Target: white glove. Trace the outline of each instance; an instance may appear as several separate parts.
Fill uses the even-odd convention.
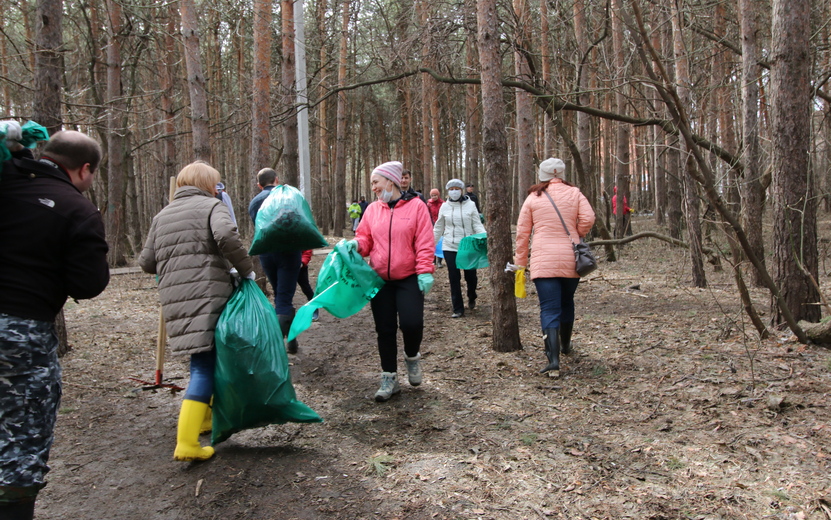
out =
[[[245,278],[250,280],[255,281],[256,279],[256,275],[254,271],[252,271],[252,272],[245,276]]]
[[[232,267],[231,267],[229,271],[230,274],[234,276],[239,276],[239,273],[236,268]]]
[[[511,272],[515,272],[523,268],[522,266],[518,266],[509,262],[507,263],[504,271],[507,273]]]

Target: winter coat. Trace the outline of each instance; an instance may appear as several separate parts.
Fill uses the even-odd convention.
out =
[[[434,243],[430,232],[431,222],[427,206],[415,196],[406,192],[391,208],[390,204],[378,200],[369,205],[356,231],[359,253],[363,256],[369,256],[371,266],[383,280],[400,280],[415,274],[433,273]]]
[[[354,219],[360,218],[362,213],[360,205],[357,203],[352,203],[348,208],[349,218]]]
[[[426,201],[427,205],[430,213],[431,219],[434,225],[438,217],[440,208],[445,201],[439,197],[435,201],[431,198]]]
[[[527,266],[529,247],[533,230],[533,247],[531,251],[530,273],[532,279],[561,277],[566,278],[580,278],[575,269],[575,258],[572,243],[565,231],[561,221],[550,200],[543,194],[531,193],[524,202],[520,212],[516,232],[516,252],[515,263],[520,266]],[[547,191],[557,205],[575,243],[590,231],[595,220],[595,214],[588,201],[578,188],[567,185],[560,178],[553,178],[549,184]]]
[[[437,242],[442,237],[444,238],[442,247],[443,251],[457,251],[462,238],[474,234],[486,232],[478,213],[475,203],[466,196],[462,196],[458,201],[447,200],[441,207],[433,229],[434,241]]]
[[[313,250],[304,250],[301,255],[301,266],[303,267],[308,266],[309,263],[313,255]]]
[[[183,186],[176,190],[173,201],[154,217],[139,263],[145,272],[159,275],[159,290],[163,313],[172,350],[175,354],[188,355],[212,350],[214,341],[214,330],[220,314],[233,290],[229,267],[234,266],[242,277],[251,274],[253,267],[226,206],[208,193],[192,186]]]

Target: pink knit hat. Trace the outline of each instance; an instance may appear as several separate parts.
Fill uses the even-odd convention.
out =
[[[393,182],[400,188],[402,178],[403,166],[401,162],[395,161],[390,161],[377,166],[372,172],[372,174],[377,174]]]

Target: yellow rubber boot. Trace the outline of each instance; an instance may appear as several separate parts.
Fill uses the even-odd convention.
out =
[[[206,434],[212,432],[212,410],[213,398],[211,398],[211,402],[208,406],[205,416],[202,423],[200,427],[200,434]]]
[[[174,459],[181,461],[207,460],[213,456],[214,452],[214,448],[209,446],[203,448],[199,442],[199,431],[207,412],[209,404],[185,399],[182,403],[178,422],[177,445],[174,454]]]

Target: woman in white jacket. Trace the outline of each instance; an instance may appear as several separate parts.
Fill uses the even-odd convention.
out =
[[[452,318],[460,318],[464,316],[464,305],[461,288],[461,274],[456,265],[456,255],[462,238],[474,234],[486,232],[478,213],[475,203],[462,193],[466,185],[459,179],[452,179],[445,185],[449,196],[445,203],[441,206],[438,217],[434,225],[434,239],[436,243],[443,236],[443,250],[450,283],[451,295],[451,300],[453,311]],[[465,280],[467,286],[468,308],[473,310],[477,296],[476,291],[478,280],[476,270],[464,270]]]

